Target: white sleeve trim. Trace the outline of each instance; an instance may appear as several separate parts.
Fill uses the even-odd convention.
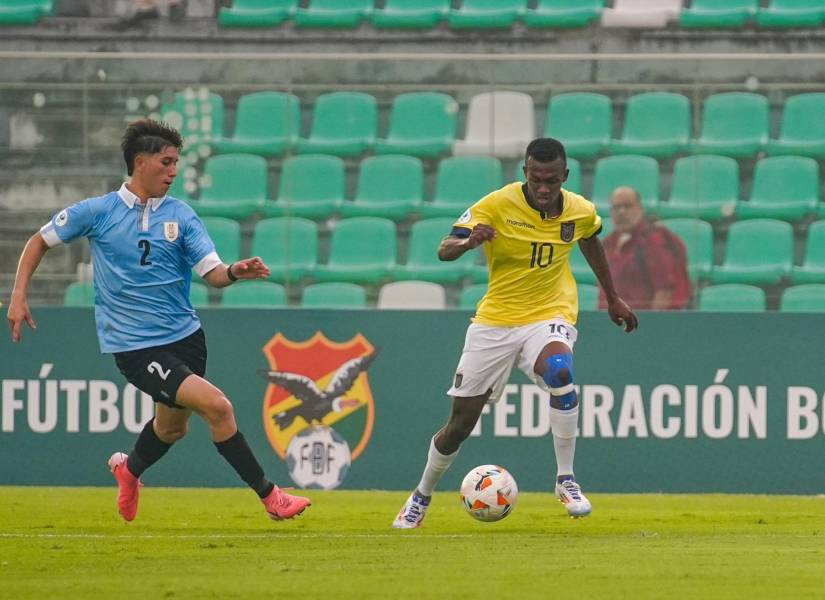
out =
[[[213,251],[200,260],[193,268],[199,276],[204,277],[209,272],[222,263],[218,253]]]
[[[40,233],[46,243],[50,248],[58,245],[63,244],[63,240],[59,237],[52,222],[50,221],[40,228]]]

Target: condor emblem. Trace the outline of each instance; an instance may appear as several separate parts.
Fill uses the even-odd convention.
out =
[[[174,242],[178,237],[179,231],[178,222],[164,222],[164,235],[168,242]]]
[[[574,239],[575,229],[575,222],[565,222],[561,223],[560,232],[560,237],[563,242],[570,242]]]
[[[306,430],[332,426],[343,419],[347,419],[346,436],[351,447],[351,456],[354,461],[363,451],[371,436],[374,418],[374,402],[366,372],[378,353],[370,343],[360,332],[344,343],[332,342],[319,330],[308,340],[295,342],[278,333],[264,346],[263,350],[271,369],[258,371],[269,383],[265,395],[263,407],[264,428],[275,452],[283,459],[287,459],[287,451],[291,441]]]

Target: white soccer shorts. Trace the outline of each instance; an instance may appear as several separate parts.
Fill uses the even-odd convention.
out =
[[[552,319],[518,327],[495,327],[474,323],[468,327],[465,343],[452,386],[447,393],[454,397],[472,397],[482,395],[491,390],[490,403],[496,402],[500,397],[510,375],[512,368],[516,365],[533,381],[543,389],[548,389],[543,379],[534,373],[533,368],[536,360],[544,347],[551,342],[557,341],[566,344],[572,352],[577,336],[577,330],[572,324],[562,319]]]

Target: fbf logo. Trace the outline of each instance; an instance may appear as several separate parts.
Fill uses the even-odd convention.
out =
[[[305,487],[335,487],[342,481],[351,460],[356,460],[366,446],[371,436],[374,418],[374,404],[367,374],[377,352],[361,333],[344,343],[332,342],[320,331],[308,340],[297,343],[278,333],[263,348],[271,369],[259,371],[269,382],[264,400],[263,414],[266,433],[275,453],[286,460],[295,484]]]

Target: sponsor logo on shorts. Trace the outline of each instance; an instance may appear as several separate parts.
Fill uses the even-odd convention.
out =
[[[454,387],[459,389],[463,381],[463,374],[461,373],[457,373],[455,374],[454,383]]]

